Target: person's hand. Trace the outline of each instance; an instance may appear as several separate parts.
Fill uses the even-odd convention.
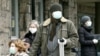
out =
[[[97,44],[98,42],[98,40],[96,39],[94,39],[92,40],[94,44]]]
[[[65,44],[63,45],[67,44],[67,39],[63,38],[62,39],[58,39],[58,43],[61,44]]]

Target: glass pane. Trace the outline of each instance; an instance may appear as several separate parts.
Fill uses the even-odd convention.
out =
[[[15,36],[15,2],[14,1],[16,0],[12,0],[12,15],[11,26],[12,27],[11,30],[12,32],[12,36]]]
[[[19,23],[18,19],[19,15],[18,17],[18,11],[19,13],[18,8],[18,0],[11,0],[12,2],[11,6],[12,5],[11,7],[13,8],[11,8],[12,12],[11,24],[12,36],[17,36],[18,38],[19,34],[18,36],[19,32],[19,30],[18,21]]]

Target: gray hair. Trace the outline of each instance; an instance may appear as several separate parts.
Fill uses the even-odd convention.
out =
[[[29,23],[29,27],[31,24],[35,24],[37,28],[38,26],[39,28],[39,24],[37,20],[33,20]]]

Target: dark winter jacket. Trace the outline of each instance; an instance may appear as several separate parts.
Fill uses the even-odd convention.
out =
[[[24,39],[25,37],[26,41],[29,40],[28,43],[30,43],[30,46],[32,46],[32,42],[34,41],[36,34],[37,33],[32,34],[30,31],[25,35]],[[40,48],[38,48],[37,56],[39,56],[41,52],[40,53]],[[29,48],[29,50],[30,50],[30,49]]]
[[[92,28],[90,27],[91,28],[87,27],[81,26],[78,31],[79,35],[79,39],[81,46],[81,56],[97,56],[96,46],[95,45],[92,40],[94,39],[94,34],[91,33]]]
[[[65,52],[65,54],[64,52],[65,56],[75,56],[75,52],[74,54],[71,50],[73,49],[70,49],[76,47],[78,41],[76,40],[78,40],[78,36],[77,31],[72,21],[69,20],[63,17],[59,20],[62,22],[59,22],[63,24],[60,24],[63,26],[61,27],[60,27],[57,33],[57,36],[62,36],[59,38],[63,38],[62,37],[66,39],[67,41],[67,45],[66,45],[64,50]],[[48,50],[47,46],[48,40],[47,42],[48,38],[49,33],[47,33],[51,30],[48,28],[51,24],[51,18],[50,18],[45,21],[43,23],[40,27],[37,32],[36,37],[34,40],[33,44],[32,45],[32,49],[30,55],[31,56],[38,56],[36,55],[38,47],[41,47],[41,56],[48,56]],[[59,48],[60,47],[55,48],[58,50]],[[58,55],[59,56],[59,53],[57,53]]]
[[[34,40],[36,33],[32,34],[30,31],[23,37],[29,40],[30,45],[32,45],[32,43]]]

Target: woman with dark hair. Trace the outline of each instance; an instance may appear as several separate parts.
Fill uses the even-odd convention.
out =
[[[90,32],[92,32],[92,22],[90,17],[88,16],[83,16],[80,23],[81,23],[81,27],[78,29],[79,37],[79,41],[81,45],[81,56],[97,56],[96,44],[98,43],[98,40],[94,38],[94,34]]]

